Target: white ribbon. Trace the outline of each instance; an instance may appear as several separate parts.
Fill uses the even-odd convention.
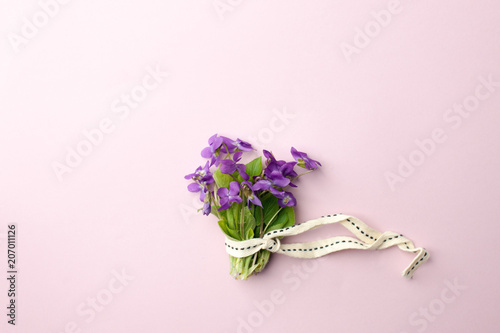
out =
[[[271,252],[280,253],[293,257],[300,258],[317,258],[335,252],[348,249],[373,250],[385,249],[396,245],[402,250],[408,252],[417,253],[417,255],[406,269],[402,273],[404,277],[411,278],[416,270],[420,266],[429,259],[429,253],[423,248],[415,248],[412,241],[399,234],[392,232],[386,232],[382,233],[369,227],[360,220],[351,216],[340,214],[329,215],[285,228],[271,231],[266,233],[262,238],[256,238],[240,241],[226,237],[226,250],[231,256],[241,258],[249,256],[263,249],[267,250]],[[304,243],[286,244],[281,244],[278,237],[287,236],[294,236],[323,225],[331,224],[333,223],[340,223],[355,235],[357,238],[338,236],[326,239]]]

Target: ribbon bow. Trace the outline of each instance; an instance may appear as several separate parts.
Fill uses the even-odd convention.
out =
[[[428,260],[430,255],[424,248],[415,248],[413,242],[402,235],[392,232],[386,232],[382,233],[371,228],[355,217],[342,214],[335,214],[329,215],[285,228],[271,231],[266,233],[262,238],[256,238],[240,241],[226,237],[226,250],[231,256],[241,258],[249,256],[261,250],[267,250],[271,252],[279,253],[298,258],[317,258],[335,252],[348,249],[371,250],[376,250],[385,249],[397,245],[401,250],[418,254],[403,272],[402,275],[407,278],[411,278],[418,267]],[[297,235],[320,226],[335,223],[340,223],[358,238],[339,236],[326,239],[304,243],[282,244],[278,237]]]

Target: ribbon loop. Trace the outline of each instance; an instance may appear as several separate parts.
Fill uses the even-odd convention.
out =
[[[266,243],[263,244],[263,249],[265,249],[271,252],[277,252],[280,248],[281,244],[279,239],[275,238],[270,238],[268,239],[264,239],[262,240]]]
[[[280,253],[293,257],[302,258],[315,258],[335,252],[348,249],[377,250],[397,246],[402,250],[408,252],[417,253],[417,255],[408,267],[403,272],[403,276],[411,278],[418,267],[429,259],[429,253],[423,248],[415,248],[412,242],[401,234],[390,232],[381,233],[369,227],[359,219],[351,216],[340,214],[334,214],[320,217],[321,218],[266,233],[262,238],[255,238],[243,241],[239,241],[226,237],[226,250],[231,256],[240,258],[247,257],[261,250],[267,250],[271,252]],[[278,237],[297,235],[320,226],[339,222],[358,238],[339,236],[327,239],[305,243],[283,244],[282,245]]]

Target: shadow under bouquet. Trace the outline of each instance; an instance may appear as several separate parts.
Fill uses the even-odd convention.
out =
[[[279,160],[269,151],[263,149],[263,155],[256,158],[245,164],[241,162],[244,154],[255,150],[250,143],[238,139],[234,140],[216,134],[208,139],[209,146],[201,150],[201,156],[208,160],[204,166],[200,166],[185,178],[194,181],[187,186],[190,192],[199,192],[203,206],[200,210],[207,216],[211,214],[217,217],[220,229],[224,232],[228,239],[240,241],[263,237],[265,233],[275,230],[293,226],[295,222],[294,208],[297,203],[291,189],[297,187],[295,183],[298,178],[319,168],[321,164],[317,161],[312,159],[305,153],[291,148],[292,161]],[[271,252],[264,248],[251,255],[243,258],[230,256],[230,274],[237,279],[246,279],[250,276],[263,270],[268,262]],[[296,167],[304,171],[300,173],[295,172]]]

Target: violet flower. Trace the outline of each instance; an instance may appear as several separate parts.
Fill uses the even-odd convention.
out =
[[[239,164],[236,162],[240,161],[243,152],[238,152],[234,154],[232,159],[225,159],[220,161],[220,170],[223,174],[227,174],[231,175],[232,174],[236,171],[238,171],[241,176],[244,180],[249,180],[249,175],[245,172],[246,168],[247,167],[243,164]]]
[[[267,176],[271,175],[272,174],[277,175],[277,173],[280,173],[284,177],[293,178],[297,176],[297,174],[293,169],[297,162],[286,162],[282,160],[276,161],[276,160],[269,163],[264,172]]]
[[[213,136],[208,139],[209,146],[205,148],[201,151],[201,155],[202,157],[211,159],[210,163],[210,167],[211,166],[218,161],[217,156],[217,149],[221,146],[223,142],[223,138],[222,137],[218,137],[216,133]]]
[[[188,185],[188,191],[195,193],[200,192],[200,201],[202,201],[202,203],[205,199],[205,196],[208,190],[208,189],[205,183],[199,183],[195,182],[197,183],[192,183]]]
[[[208,216],[211,212],[211,207],[210,202],[205,202],[203,208],[202,207],[203,215],[204,215]]]
[[[194,173],[189,174],[184,177],[186,179],[197,179],[201,181],[206,182],[212,183],[213,181],[213,177],[210,171],[209,170],[210,166],[208,160],[203,168],[200,166],[196,169]]]
[[[290,192],[283,192],[278,196],[278,203],[280,207],[289,207],[296,206],[296,200],[292,193]]]
[[[251,144],[242,140],[238,138],[237,140],[232,142],[232,144],[236,146],[239,150],[248,152],[249,151],[255,150],[251,145]]]
[[[272,153],[266,150],[263,150],[263,154],[267,159],[267,163],[268,167],[266,168],[267,170],[271,169],[280,171],[283,175],[283,176],[293,178],[297,176],[297,174],[293,169],[297,162],[287,162],[283,160],[276,160],[276,159]],[[296,185],[291,185],[294,186]]]
[[[287,185],[290,181],[289,179],[285,178],[281,179],[277,177],[275,178],[277,179],[279,184],[287,184],[281,186],[275,183],[273,180],[269,179],[263,179],[259,180],[254,184],[253,189],[255,191],[261,191],[270,190],[274,188],[275,187],[282,187]],[[288,181],[288,183],[285,182]]]
[[[237,147],[232,139],[222,136],[221,137],[222,139],[221,152],[228,154],[231,154],[235,152],[237,148]],[[227,146],[227,151],[226,149]]]
[[[262,207],[263,207],[261,202],[260,200],[252,188],[252,184],[248,181],[245,181],[241,183],[242,188],[242,192],[247,198],[247,203],[248,207],[250,202],[251,202],[255,205]]]
[[[321,166],[321,163],[308,157],[306,153],[301,152],[297,151],[293,146],[291,149],[291,153],[294,159],[298,162],[297,165],[301,167],[305,168],[309,170],[314,170]]]
[[[219,188],[217,192],[218,197],[219,195],[221,207],[220,205],[219,211],[227,209],[230,207],[230,203],[236,202],[237,203],[241,203],[242,199],[239,195],[240,190],[240,186],[238,182],[236,181],[232,181],[229,185],[229,189],[224,187]]]
[[[266,150],[263,150],[263,154],[264,156],[267,160],[267,164],[269,164],[271,162],[276,162],[276,160],[272,153]]]
[[[273,186],[282,187],[284,187],[290,184],[290,179],[286,178],[283,174],[281,168],[278,164],[277,162],[271,162],[266,168],[264,172],[265,176],[271,181]]]

